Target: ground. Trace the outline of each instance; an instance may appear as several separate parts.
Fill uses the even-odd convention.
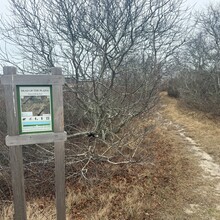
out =
[[[116,165],[101,163],[103,162],[91,164],[89,168],[91,175],[90,180],[80,179],[76,181],[67,181],[67,194],[66,198],[67,212],[67,219],[88,220],[216,220],[220,219],[220,137],[219,132],[220,124],[220,120],[210,115],[184,108],[180,104],[179,100],[168,97],[165,93],[161,93],[161,107],[156,110],[150,121],[144,115],[132,122],[131,126],[139,129],[143,129],[147,131],[150,126],[155,125],[154,131],[147,134],[140,147],[136,159],[140,159],[138,163]],[[55,215],[54,198],[37,198],[30,200],[29,198],[27,211],[28,219],[39,220],[51,220],[56,219]],[[7,202],[0,215],[0,219],[8,220],[12,218],[12,207]]]
[[[166,93],[162,93],[161,97],[163,105],[163,109],[159,116],[165,123],[164,128],[169,130],[169,135],[173,135],[175,139],[179,138],[183,140],[183,144],[177,145],[177,148],[184,148],[188,155],[192,156],[193,164],[192,169],[198,169],[198,173],[194,178],[194,187],[192,199],[184,208],[186,215],[186,219],[193,219],[216,220],[220,219],[220,134],[220,123],[219,119],[208,114],[205,114],[195,110],[191,110],[184,108],[180,104],[178,100],[168,97]]]

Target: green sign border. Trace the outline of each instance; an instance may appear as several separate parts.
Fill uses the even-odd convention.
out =
[[[25,134],[44,133],[53,132],[54,130],[54,119],[53,102],[52,85],[16,85],[17,93],[17,99],[18,111],[19,127],[19,134]],[[51,111],[51,115],[52,129],[47,131],[39,131],[27,132],[23,132],[22,129],[21,111],[20,92],[19,88],[21,87],[49,87],[50,89],[50,101]]]

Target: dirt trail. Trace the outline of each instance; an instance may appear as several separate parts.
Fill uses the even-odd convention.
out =
[[[209,115],[206,115],[200,112],[192,111],[187,109],[183,109],[178,106],[178,101],[169,97],[164,93],[162,93],[161,97],[163,105],[162,111],[158,115],[158,117],[162,123],[164,128],[168,130],[170,135],[175,139],[179,138],[184,142],[181,144],[177,144],[176,147],[180,149],[184,148],[192,158],[193,163],[191,167],[196,170],[198,175],[194,177],[193,183],[195,186],[190,203],[183,208],[186,215],[183,219],[208,220],[220,220],[220,122],[217,120],[213,120],[209,119]]]

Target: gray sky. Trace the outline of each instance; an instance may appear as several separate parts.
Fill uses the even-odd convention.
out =
[[[186,0],[186,3],[190,6],[196,5],[194,7],[195,10],[199,10],[204,7],[210,2],[216,2],[219,0]],[[7,12],[8,4],[9,0],[0,0],[0,14],[7,14]]]
[[[0,0],[0,14],[7,14],[8,2],[8,0]]]
[[[210,3],[218,2],[218,0],[186,0],[186,3],[190,6],[194,6],[195,11],[196,10],[199,10],[203,8]]]
[[[194,10],[200,10],[202,9],[211,2],[217,2],[220,0],[185,0],[187,5],[191,7],[193,7]],[[9,13],[9,0],[0,0],[0,20],[2,16],[6,18]],[[1,39],[2,36],[0,34],[0,47],[4,47],[5,43],[4,45],[4,39]],[[1,74],[1,70],[0,72]]]

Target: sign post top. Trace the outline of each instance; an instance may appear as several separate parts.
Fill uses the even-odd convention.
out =
[[[50,69],[52,70],[51,71],[52,75],[62,75],[62,68],[58,67],[54,67]]]
[[[3,74],[6,75],[16,75],[17,71],[16,67],[10,66],[4,66],[3,69]]]

